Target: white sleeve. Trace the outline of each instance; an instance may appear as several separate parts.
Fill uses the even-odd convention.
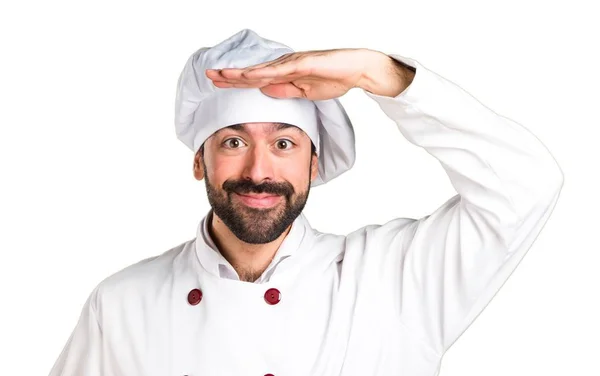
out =
[[[97,288],[88,298],[82,310],[78,321],[66,344],[63,349],[50,372],[50,376],[106,376],[102,369],[102,358],[103,344],[102,329],[98,321],[96,313],[96,300]]]
[[[444,353],[477,317],[509,277],[532,244],[551,214],[563,184],[563,173],[544,145],[523,126],[490,110],[457,85],[429,70],[413,59],[390,53],[393,58],[417,69],[412,84],[395,98],[376,95],[365,91],[397,125],[400,131],[410,143],[423,148],[441,164],[457,193],[431,214],[412,222],[408,229],[402,226],[406,221],[390,221],[375,231],[389,252],[396,252],[400,286],[395,287],[399,300],[401,321],[440,354]]]

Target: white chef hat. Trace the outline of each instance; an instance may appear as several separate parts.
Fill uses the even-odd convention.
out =
[[[178,139],[196,153],[207,138],[220,129],[235,124],[257,122],[273,122],[286,123],[296,126],[304,131],[315,145],[318,158],[318,177],[311,183],[313,187],[324,183],[338,176],[352,167],[355,160],[355,138],[352,123],[338,99],[313,101],[302,98],[273,98],[261,92],[259,88],[217,88],[205,73],[205,69],[243,68],[276,59],[280,56],[294,51],[285,45],[261,37],[255,32],[249,29],[244,29],[214,46],[200,48],[188,59],[179,78],[177,86],[175,112],[175,126]]]

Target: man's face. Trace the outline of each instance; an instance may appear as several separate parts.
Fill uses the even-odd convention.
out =
[[[318,157],[311,154],[311,140],[303,131],[296,127],[278,123],[246,123],[221,129],[205,141],[203,153],[201,149],[195,156],[194,176],[200,181],[204,177],[209,202],[214,212],[240,240],[252,244],[264,244],[275,240],[286,230],[303,210],[310,190],[310,184],[317,176]]]

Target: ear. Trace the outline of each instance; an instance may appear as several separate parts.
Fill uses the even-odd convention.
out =
[[[194,158],[194,162],[193,171],[194,176],[197,180],[201,180],[204,178],[205,174],[202,161],[201,151],[199,150],[196,154]]]
[[[311,158],[311,182],[313,181],[317,178],[318,174],[318,158],[316,154],[313,154]]]

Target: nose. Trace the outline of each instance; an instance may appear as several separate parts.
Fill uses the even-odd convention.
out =
[[[271,154],[265,145],[255,144],[246,155],[246,157],[243,174],[243,178],[252,180],[255,184],[259,184],[267,180],[274,181],[274,169],[272,156]]]

